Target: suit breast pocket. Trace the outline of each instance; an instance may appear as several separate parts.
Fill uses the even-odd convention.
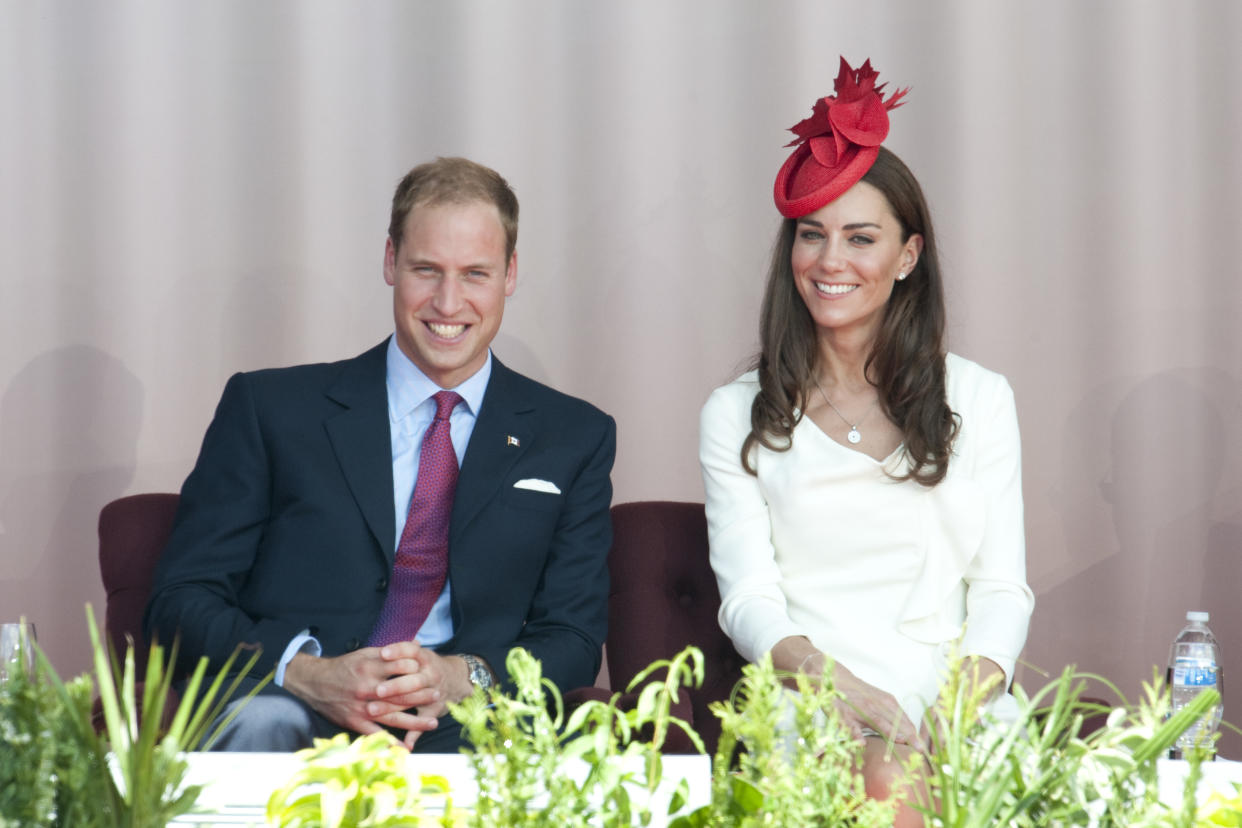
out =
[[[516,488],[510,488],[502,498],[505,505],[527,510],[535,510],[543,512],[555,513],[559,511],[562,505],[563,498],[562,494]]]

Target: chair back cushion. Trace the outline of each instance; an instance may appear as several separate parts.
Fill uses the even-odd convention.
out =
[[[148,648],[142,629],[142,620],[150,590],[153,572],[170,534],[179,500],[178,494],[153,493],[128,496],[108,503],[101,511],[99,521],[99,558],[102,581],[106,594],[105,632],[119,656],[124,654],[129,640],[135,644],[135,656],[140,678],[145,670]]]
[[[744,662],[720,627],[717,618],[720,602],[717,584],[709,562],[706,518],[703,503],[648,501],[615,505],[612,509],[614,539],[609,559],[611,581],[607,651],[610,682],[614,690],[622,690],[631,679],[654,660],[672,657],[690,644],[699,648],[705,656],[705,686],[690,694],[696,728],[712,750],[719,735],[719,723],[707,708],[711,701],[727,698],[737,682]]]

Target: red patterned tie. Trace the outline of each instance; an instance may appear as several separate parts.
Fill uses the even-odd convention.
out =
[[[451,440],[449,416],[462,397],[455,392],[441,391],[433,395],[438,410],[423,436],[417,478],[406,521],[398,546],[388,592],[369,644],[375,646],[413,639],[442,591],[447,577],[449,526],[458,471],[457,459]]]

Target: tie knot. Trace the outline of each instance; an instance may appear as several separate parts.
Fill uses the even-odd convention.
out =
[[[437,408],[435,415],[435,420],[448,420],[452,412],[458,403],[462,402],[463,398],[455,392],[449,391],[440,391],[433,395]]]

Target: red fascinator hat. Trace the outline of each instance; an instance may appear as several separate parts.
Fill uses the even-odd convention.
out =
[[[852,69],[842,56],[839,74],[834,84],[835,94],[816,101],[811,116],[790,128],[799,137],[786,146],[797,146],[782,166],[775,180],[774,195],[777,208],[786,218],[796,218],[812,213],[840,196],[861,179],[874,163],[880,145],[889,132],[888,111],[899,106],[908,88],[896,91],[885,101],[882,95],[885,84],[876,85],[877,74],[868,60],[858,69]]]

